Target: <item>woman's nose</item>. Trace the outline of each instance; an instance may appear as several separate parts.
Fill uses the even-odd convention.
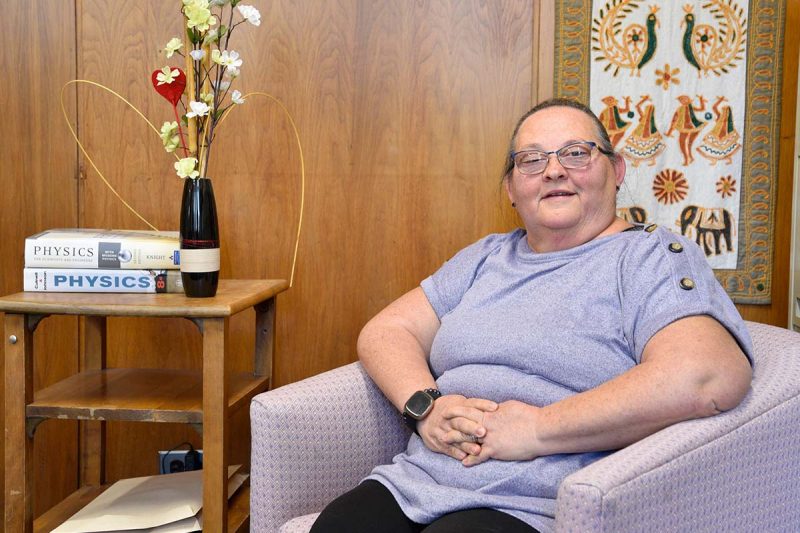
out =
[[[561,164],[556,154],[548,154],[547,164],[543,172],[542,177],[543,180],[552,180],[563,179],[566,175],[566,169]]]

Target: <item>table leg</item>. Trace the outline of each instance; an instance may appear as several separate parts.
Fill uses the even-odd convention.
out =
[[[81,486],[90,485],[100,485],[105,483],[105,441],[106,423],[102,421],[79,421],[80,479]],[[106,368],[107,351],[106,346],[107,320],[106,316],[84,316],[82,320],[81,332],[82,336],[82,345],[80,361],[80,371]]]
[[[227,485],[228,417],[228,385],[225,367],[226,359],[228,324],[228,318],[212,318],[203,320],[203,460],[203,530],[226,533],[228,505]]]
[[[265,301],[260,303],[254,307],[256,315],[255,328],[256,337],[255,342],[254,365],[254,376],[267,376],[270,380],[270,388],[272,384],[273,357],[274,349],[275,327],[276,308],[275,307],[275,296]]]
[[[31,532],[33,527],[33,499],[32,492],[33,470],[33,438],[25,433],[26,405],[33,401],[33,340],[32,331],[26,326],[25,315],[6,313],[5,318],[5,360],[4,364],[5,386],[4,394],[5,400],[4,507],[4,529],[5,533]]]

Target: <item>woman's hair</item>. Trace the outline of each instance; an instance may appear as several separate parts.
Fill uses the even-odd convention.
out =
[[[514,162],[511,156],[515,149],[516,144],[519,131],[526,119],[537,112],[550,107],[569,107],[581,111],[591,119],[595,128],[599,140],[598,145],[601,152],[605,153],[613,163],[619,156],[614,150],[607,132],[605,128],[593,111],[587,106],[577,101],[565,98],[551,98],[538,104],[523,115],[518,121],[515,127],[510,141],[506,164],[503,174],[503,180],[507,179],[512,173],[514,166]]]

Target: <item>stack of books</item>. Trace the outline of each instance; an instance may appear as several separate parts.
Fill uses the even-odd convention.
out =
[[[39,292],[80,292],[179,293],[183,292],[180,274],[179,237],[177,232],[155,231],[78,229],[51,229],[26,238],[25,247],[24,290]]]

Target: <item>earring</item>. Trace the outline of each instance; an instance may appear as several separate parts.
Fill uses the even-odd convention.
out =
[[[620,190],[620,186],[616,186],[616,191],[619,191]]]
[[[511,203],[512,207],[514,207],[515,209],[516,205],[515,202],[513,202]]]

